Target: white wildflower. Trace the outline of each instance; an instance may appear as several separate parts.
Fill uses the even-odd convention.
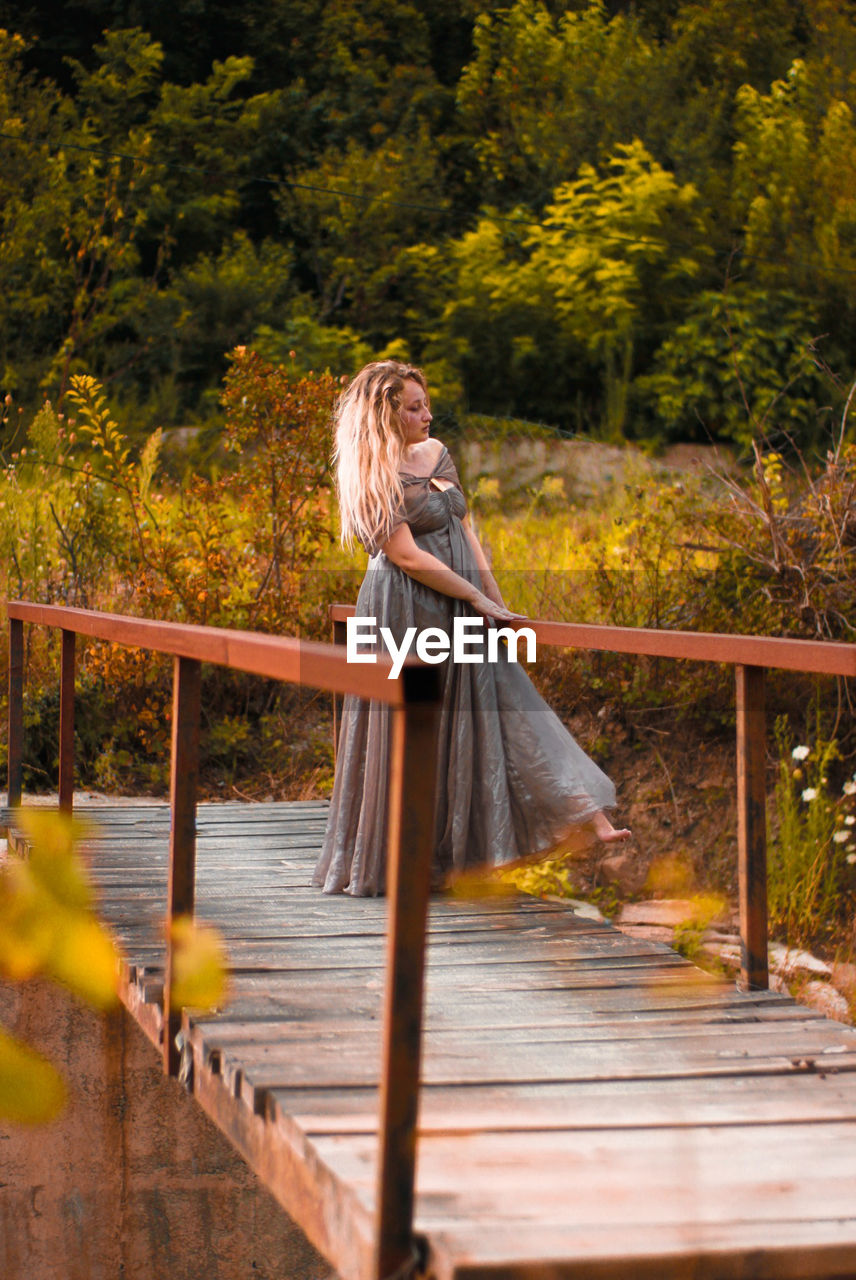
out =
[[[853,826],[856,822],[856,816],[850,814],[845,817],[844,821],[847,826]]]
[[[856,795],[856,782],[852,781],[846,781],[843,785],[843,793],[849,796]]]
[[[808,787],[803,790],[801,794],[802,800],[807,803],[815,800],[818,794],[817,789],[813,787]]]
[[[850,833],[845,830],[838,830],[833,833],[832,839],[836,843],[841,844],[847,842],[850,837]]]
[[[850,865],[856,864],[856,852],[847,855],[846,862]]]
[[[803,745],[799,745],[794,747],[791,753],[793,759],[799,761],[805,760],[810,755],[810,747]]]

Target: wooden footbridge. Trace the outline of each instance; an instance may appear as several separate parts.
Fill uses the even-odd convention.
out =
[[[856,1032],[767,991],[763,779],[763,679],[766,666],[856,676],[856,646],[536,623],[540,642],[731,663],[737,668],[740,897],[743,952],[742,989],[700,972],[662,944],[642,942],[556,905],[528,899],[429,897],[432,765],[437,703],[432,669],[411,665],[393,682],[382,665],[351,670],[335,647],[13,602],[10,613],[10,804],[21,799],[23,624],[38,623],[62,629],[60,804],[72,804],[75,635],[82,634],[171,653],[176,657],[171,804],[101,809],[90,852],[104,913],[125,946],[122,1000],[162,1055],[343,1279],[550,1280],[568,1277],[686,1278],[849,1277],[856,1275]],[[325,897],[308,884],[326,818],[324,804],[197,805],[195,795],[200,665],[203,661],[224,663],[275,678],[379,698],[392,707],[394,740],[388,901]],[[219,926],[230,948],[231,996],[214,1015],[170,1009],[171,959],[162,942],[162,917],[194,910]]]

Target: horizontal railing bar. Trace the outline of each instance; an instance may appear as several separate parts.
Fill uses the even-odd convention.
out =
[[[604,625],[577,624],[524,618],[506,625],[517,627],[529,626],[534,630],[537,641],[546,645],[670,658],[798,671],[809,673],[856,677],[856,644],[763,636],[662,630]],[[356,613],[353,605],[336,604],[330,607],[333,622],[342,622]]]
[[[413,674],[423,666],[414,659],[406,660],[400,677],[389,679],[391,661],[380,653],[375,663],[351,664],[340,646],[252,632],[152,620],[59,606],[41,605],[17,600],[7,602],[8,618],[58,628],[105,641],[234,668],[257,675],[341,693],[348,693],[402,707],[414,687]]]

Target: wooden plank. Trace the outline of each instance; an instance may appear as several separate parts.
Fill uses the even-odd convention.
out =
[[[426,1085],[421,1093],[419,1132],[444,1134],[538,1130],[603,1129],[752,1125],[811,1123],[818,1120],[856,1121],[856,1090],[852,1076],[780,1075],[775,1077],[735,1076],[672,1081],[666,1090],[659,1079],[643,1079],[508,1085]],[[270,1096],[279,1123],[297,1127],[306,1134],[376,1133],[376,1091],[362,1086],[330,1091],[311,1085],[301,1088],[272,1090]]]
[[[799,1217],[856,1219],[856,1125],[850,1121],[820,1121],[799,1125],[788,1124],[637,1128],[424,1135],[420,1145],[417,1218],[423,1231],[451,1222],[532,1223],[607,1226],[618,1218],[622,1225],[720,1220],[725,1227],[735,1220],[785,1223]],[[312,1145],[328,1167],[365,1197],[372,1195],[378,1148],[369,1135],[318,1136]]]
[[[704,1052],[730,1058],[751,1057],[761,1049],[781,1054],[793,1051],[801,1059],[829,1052],[856,1053],[856,1029],[819,1018],[808,1020],[789,1020],[771,1025],[764,1022],[722,1025],[669,1023],[639,1024],[629,1020],[545,1026],[511,1026],[433,1025],[431,1043],[435,1052],[463,1051],[475,1056],[504,1050],[507,1058],[534,1048],[545,1055],[566,1056],[566,1051],[576,1054],[581,1047],[607,1044],[628,1056],[654,1045],[682,1056],[704,1045]],[[250,1053],[261,1045],[272,1051],[295,1050],[347,1036],[350,1043],[374,1042],[375,1034],[370,1021],[362,1015],[350,1017],[344,1007],[341,1016],[286,1019],[270,1015],[238,1020],[230,1012],[215,1019],[193,1019],[193,1033],[206,1043],[232,1046],[238,1054],[245,1045]]]
[[[342,993],[355,985],[353,969],[327,970],[295,969],[287,973],[253,968],[233,970],[231,974],[231,991],[239,996],[246,982],[253,983],[253,1002],[258,1002],[257,983],[263,983],[267,993],[266,998],[274,1003],[273,1008],[281,1001],[284,1008],[299,1007],[299,999],[317,990],[321,1001],[325,992],[329,992],[327,1008],[343,1007]],[[595,1008],[589,1001],[581,1011],[569,1009],[569,1018],[614,1016],[655,1018],[664,1013],[681,1013],[685,1007],[679,996],[670,991],[670,999],[651,1000],[640,1010],[639,1002],[630,998],[636,992],[625,993],[609,1002],[599,995]],[[152,952],[149,960],[135,950],[136,971],[145,975],[145,981],[162,979],[163,955]],[[382,973],[378,970],[367,970],[355,990],[366,992],[366,999],[377,997],[382,988]],[[724,998],[719,1003],[709,1002],[693,1009],[729,1008]],[[429,1001],[429,1017],[433,1026],[432,1007]]]
[[[617,1035],[626,1027],[641,1038],[646,1034],[654,1036],[679,1028],[698,1034],[729,1036],[737,1026],[774,1022],[825,1023],[824,1015],[793,1005],[768,1011],[762,1019],[755,1010],[692,1008],[616,1011],[607,1022],[598,1014],[557,998],[535,1002],[525,998],[504,1002],[495,1015],[496,1002],[475,1005],[463,1002],[451,1007],[445,1000],[428,1006],[424,1024],[428,1032],[452,1030],[477,1032],[481,1029],[520,1031],[528,1029],[566,1028],[571,1035],[588,1028],[615,1028]],[[358,1013],[361,1017],[376,1016],[380,1006],[378,991],[355,988],[343,990],[334,983],[315,984],[301,988],[287,982],[272,983],[267,975],[243,974],[234,974],[222,1023],[230,1026],[253,1021],[298,1021],[346,1018]]]
[[[384,683],[389,665],[380,656],[377,664],[361,665],[357,674],[337,647],[256,633],[157,621],[65,607],[11,601],[7,603],[8,618],[68,629],[100,639],[234,667],[270,677],[365,696],[400,705],[404,701],[399,688],[394,694]],[[851,677],[856,675],[856,645],[837,642],[592,625],[527,619],[526,625],[534,629],[539,642],[555,646],[802,671]],[[399,681],[386,681],[394,689]]]
[[[611,965],[607,956],[563,954],[534,956],[483,949],[476,943],[456,950],[453,946],[440,947],[436,956],[432,953],[430,979],[434,983],[455,983],[455,975],[465,971],[467,982],[491,978],[497,983],[543,979],[553,984],[559,982],[571,989],[581,986],[612,988],[621,986],[680,981],[714,990],[720,988],[720,983],[701,974],[696,980],[691,969],[674,956],[620,954]],[[236,964],[257,964],[286,970],[294,968],[330,967],[340,969],[350,963],[356,968],[377,967],[383,963],[384,939],[380,934],[328,936],[297,936],[301,942],[300,948],[283,949],[288,936],[250,936],[229,930],[229,921],[206,912],[219,923],[231,946],[231,953]],[[209,900],[199,899],[200,908]]]
[[[796,1075],[818,1071],[830,1075],[856,1071],[856,1053],[827,1050],[804,1058],[789,1045],[759,1049],[757,1053],[735,1057],[716,1050],[688,1052],[667,1059],[653,1048],[646,1053],[635,1051],[632,1064],[624,1060],[617,1067],[609,1045],[576,1047],[562,1059],[533,1049],[528,1053],[517,1052],[511,1060],[491,1060],[485,1055],[470,1055],[464,1047],[444,1051],[431,1043],[425,1055],[423,1083],[445,1087],[457,1084],[492,1085],[583,1083],[587,1081],[627,1081],[642,1077],[664,1081],[715,1077]],[[261,1096],[268,1092],[307,1086],[331,1088],[375,1086],[379,1078],[377,1042],[339,1040],[338,1045],[317,1043],[314,1051],[299,1052],[291,1045],[286,1053],[281,1046],[243,1043],[233,1051],[227,1046],[219,1049],[219,1073],[233,1080],[238,1074],[246,1086],[247,1104],[257,1108]]]
[[[620,1224],[573,1229],[543,1225],[499,1223],[486,1232],[482,1223],[432,1231],[428,1239],[428,1266],[433,1280],[632,1280],[752,1280],[846,1280],[854,1274],[853,1219],[849,1218],[767,1223],[728,1222],[726,1239],[721,1225],[700,1219],[689,1223],[634,1225],[631,1233]]]

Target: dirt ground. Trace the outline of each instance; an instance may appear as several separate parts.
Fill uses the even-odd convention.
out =
[[[612,880],[622,897],[668,894],[672,889],[688,892],[716,891],[737,895],[737,833],[735,747],[718,742],[689,742],[684,732],[633,732],[607,713],[599,718],[584,713],[574,716],[569,726],[582,744],[596,740],[608,744],[597,760],[616,784],[618,806],[612,821],[630,828],[634,837],[618,849],[597,851],[585,869],[593,888]],[[613,866],[599,872],[605,861]]]

